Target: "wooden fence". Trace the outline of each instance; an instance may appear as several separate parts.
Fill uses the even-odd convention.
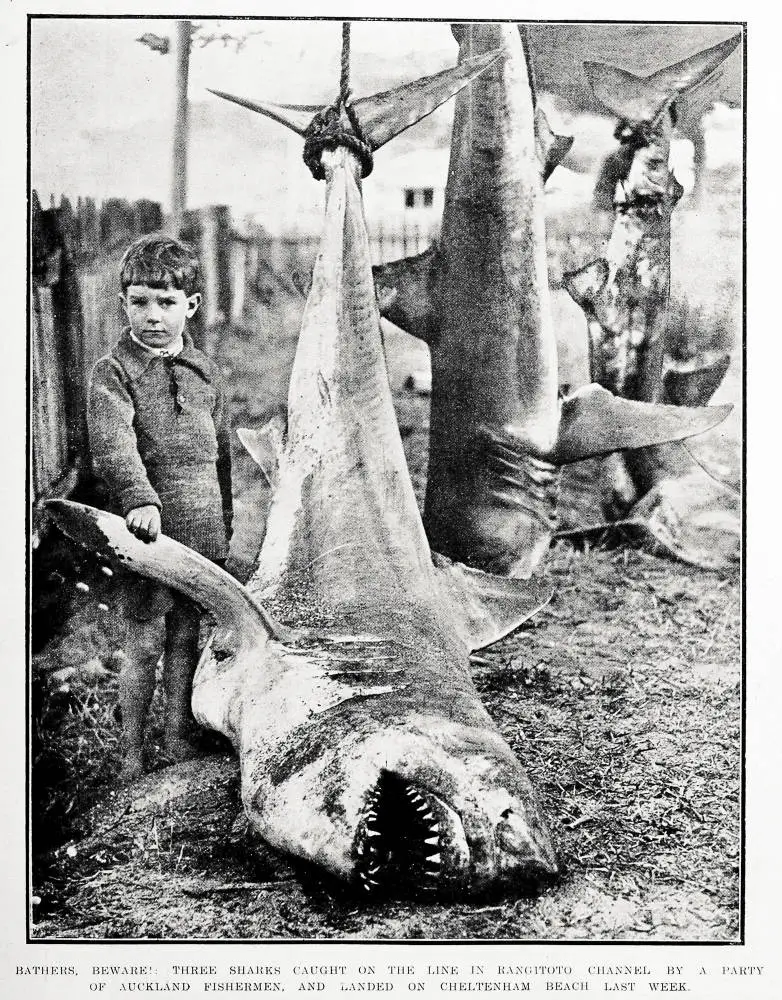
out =
[[[397,228],[392,228],[379,224],[369,227],[368,234],[371,260],[373,264],[380,264],[420,253],[427,249],[438,234],[438,227],[415,224],[407,224]],[[284,270],[289,260],[294,259],[311,267],[320,239],[319,235],[292,231],[277,237],[266,237],[270,255],[270,261],[278,271]]]
[[[32,497],[34,508],[47,498],[69,495],[90,472],[86,419],[86,393],[90,372],[96,360],[112,347],[125,320],[119,305],[118,265],[122,252],[135,237],[163,228],[161,205],[148,201],[129,202],[112,198],[98,206],[92,199],[79,199],[74,205],[66,198],[44,210],[33,191],[31,229],[32,267],[31,296],[31,363]],[[211,357],[218,353],[221,330],[241,322],[252,298],[279,293],[303,296],[319,242],[316,235],[293,233],[273,238],[258,225],[240,233],[234,229],[227,206],[212,206],[185,214],[182,237],[196,247],[202,268],[203,305],[189,326],[198,345]],[[424,251],[434,235],[416,226],[397,231],[380,227],[370,231],[370,245],[374,264]]]
[[[32,270],[31,291],[31,357],[32,497],[34,504],[53,496],[67,496],[85,470],[88,453],[85,396],[91,366],[114,342],[121,319],[118,300],[117,267],[122,250],[133,237],[162,226],[160,206],[144,200],[133,204],[113,199],[100,206],[90,199],[80,199],[74,206],[64,197],[58,205],[43,209],[37,196],[33,191],[31,227]]]

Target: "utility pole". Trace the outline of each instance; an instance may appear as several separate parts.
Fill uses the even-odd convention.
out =
[[[169,223],[169,227],[174,236],[178,236],[181,231],[187,198],[187,165],[189,134],[188,80],[192,29],[192,23],[188,20],[178,20],[176,24],[175,52],[176,60],[176,89],[172,160],[171,217]]]

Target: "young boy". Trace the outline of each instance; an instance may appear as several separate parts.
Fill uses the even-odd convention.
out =
[[[222,565],[226,558],[232,523],[229,433],[223,389],[215,365],[195,347],[185,327],[200,305],[198,261],[190,246],[160,233],[138,238],[126,251],[120,264],[121,300],[129,325],[112,351],[96,363],[91,378],[88,400],[88,419],[93,466],[108,490],[112,504],[134,534],[153,545],[161,531]],[[199,618],[196,608],[180,596],[159,585],[133,578],[125,583],[132,646],[119,680],[125,746],[122,779],[131,780],[144,773],[142,751],[145,725],[154,690],[161,616],[165,616],[164,682],[167,699],[164,724],[165,752],[175,762],[193,755],[187,738],[192,680],[197,658]]]

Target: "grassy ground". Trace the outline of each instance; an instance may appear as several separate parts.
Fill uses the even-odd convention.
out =
[[[214,788],[226,796],[200,825],[197,838],[182,836],[187,811],[203,807],[173,796],[157,818],[140,818],[129,841],[83,840],[102,814],[102,831],[134,806],[114,784],[119,762],[117,692],[124,622],[112,602],[112,581],[65,546],[54,560],[63,624],[33,659],[33,830],[35,841],[33,935],[45,938],[467,938],[736,941],[740,885],[740,583],[738,574],[705,573],[628,547],[574,547],[561,541],[552,549],[545,572],[557,586],[556,599],[526,627],[473,660],[475,682],[489,710],[539,790],[562,859],[563,877],[537,897],[441,905],[395,902],[362,905],[316,871],[295,866],[258,845],[250,851],[241,822],[233,823],[236,769],[218,737],[203,735],[204,766],[215,769]],[[234,330],[224,344],[223,361],[233,390],[234,426],[258,426],[283,403],[302,301],[273,291],[248,319],[246,331]],[[400,427],[418,496],[424,487],[428,419],[426,399],[403,387],[407,372],[427,362],[425,349],[391,330],[386,339]],[[236,451],[237,537],[233,555],[238,565],[248,567],[261,539],[269,491],[251,461]],[[738,216],[721,210],[714,225],[684,212],[676,238],[691,250],[686,234],[718,241],[723,261],[737,260]],[[739,421],[736,417],[698,446],[702,458],[728,482],[739,481]],[[583,320],[557,292],[555,303],[567,380],[583,382]],[[714,276],[702,262],[699,288],[708,309],[737,329],[729,275],[715,291]],[[159,700],[155,702],[148,744],[150,767],[162,767]],[[720,397],[739,401],[740,368],[734,363]]]

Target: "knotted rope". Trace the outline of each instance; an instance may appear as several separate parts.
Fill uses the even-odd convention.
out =
[[[343,22],[340,82],[340,93],[334,103],[316,114],[305,132],[304,161],[315,179],[320,180],[326,178],[321,156],[324,149],[332,150],[344,145],[353,152],[362,164],[362,177],[368,177],[373,168],[373,154],[372,149],[364,134],[351,100],[352,94],[350,87],[350,22]],[[345,128],[342,123],[343,109],[350,125],[350,129]]]
[[[622,144],[634,149],[649,145],[657,137],[659,128],[659,115],[653,122],[635,122],[625,119],[620,119],[614,130],[614,137]],[[675,126],[678,118],[675,105],[671,104],[666,108],[671,120],[671,124]]]

